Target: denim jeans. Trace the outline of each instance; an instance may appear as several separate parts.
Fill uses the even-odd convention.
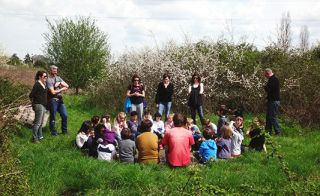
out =
[[[63,133],[67,133],[67,113],[66,108],[62,100],[56,99],[54,98],[49,101],[50,107],[50,130],[52,135],[57,135],[57,130],[56,132],[55,125],[56,113],[59,112],[61,117],[61,129]]]
[[[274,128],[276,134],[280,134],[281,132],[281,131],[277,118],[278,110],[280,105],[280,101],[268,101],[267,104],[266,121],[266,126],[265,128],[267,132],[272,133],[272,128]]]
[[[132,104],[131,107],[131,111],[129,112],[136,111],[138,114],[139,123],[142,119],[143,111],[143,103],[139,103],[141,104]]]
[[[200,118],[201,124],[203,121],[204,117],[203,112],[203,108],[201,104],[200,106],[192,107],[190,107],[191,113],[191,118],[193,119],[195,126],[196,124],[196,110],[198,113]]]
[[[170,113],[170,109],[171,109],[172,102],[160,102],[159,105],[158,112],[162,115],[164,109],[165,111],[165,119],[167,119]]]
[[[46,108],[41,104],[34,104],[32,107],[35,113],[35,117],[32,131],[33,131],[32,135],[33,137],[33,141],[38,141],[36,140],[42,139],[42,126],[44,115],[46,111]]]

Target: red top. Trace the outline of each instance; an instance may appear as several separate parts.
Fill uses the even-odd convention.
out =
[[[189,164],[190,162],[190,151],[191,146],[195,143],[191,132],[188,130],[182,127],[176,127],[171,129],[167,130],[162,141],[162,144],[168,146],[169,151],[168,155],[168,159],[169,163],[173,166],[185,166]]]

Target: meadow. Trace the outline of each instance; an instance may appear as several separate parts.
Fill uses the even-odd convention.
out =
[[[293,194],[304,195],[316,195],[320,193],[320,136],[319,130],[303,129],[291,120],[281,119],[281,124],[284,134],[280,137],[271,136],[268,140],[267,153],[251,152],[246,152],[239,158],[223,161],[212,162],[207,165],[194,164],[185,168],[173,169],[161,164],[157,165],[122,164],[118,162],[102,162],[87,156],[73,146],[74,138],[83,120],[89,119],[94,115],[100,115],[106,111],[101,108],[93,108],[88,105],[86,96],[65,96],[65,101],[68,112],[68,122],[69,134],[51,137],[47,126],[44,130],[44,139],[38,144],[31,143],[31,129],[23,126],[14,126],[9,135],[9,147],[10,153],[14,158],[16,166],[22,172],[21,177],[25,179],[26,188],[24,194],[41,195],[151,195],[210,195],[215,194],[258,195],[262,194],[281,195]],[[245,115],[245,127],[249,127],[252,115]],[[11,193],[1,189],[5,195]],[[212,121],[217,122],[216,115]],[[249,143],[247,138],[244,143]]]

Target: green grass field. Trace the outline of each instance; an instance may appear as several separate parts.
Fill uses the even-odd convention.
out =
[[[279,137],[271,137],[270,141],[274,147],[267,145],[268,153],[248,152],[239,158],[226,161],[213,162],[208,165],[193,165],[185,168],[171,169],[164,165],[143,165],[135,164],[127,165],[116,162],[102,162],[86,156],[72,145],[77,131],[84,120],[89,119],[93,115],[100,115],[106,110],[99,108],[92,109],[86,104],[84,96],[66,96],[65,101],[67,107],[69,134],[55,137],[50,136],[48,128],[44,130],[44,140],[39,144],[32,144],[31,139],[31,129],[24,128],[14,131],[10,139],[10,148],[27,180],[28,186],[32,195],[56,195],[60,194],[67,195],[79,194],[94,195],[177,195],[193,194],[200,195],[225,194],[253,195],[262,194],[282,195],[293,194],[303,195],[310,194],[320,194],[320,130],[304,130],[292,122],[282,120],[283,136]],[[248,128],[251,116],[246,116],[245,124]]]

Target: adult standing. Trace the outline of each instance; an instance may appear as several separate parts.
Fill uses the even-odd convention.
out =
[[[49,103],[50,117],[50,128],[51,134],[52,136],[56,136],[58,134],[55,128],[55,123],[56,115],[57,111],[60,114],[61,118],[61,129],[63,134],[67,134],[67,113],[66,108],[63,101],[61,93],[69,88],[69,86],[66,82],[62,80],[62,78],[57,75],[58,73],[58,67],[54,65],[50,65],[50,74],[47,81]]]
[[[32,131],[32,140],[35,144],[39,142],[39,140],[43,139],[42,130],[42,125],[44,117],[45,111],[46,113],[47,101],[47,91],[46,82],[48,77],[46,72],[42,71],[38,71],[36,74],[35,79],[35,83],[30,94],[29,93],[29,97],[32,103],[32,109],[33,109],[35,113],[35,117]]]
[[[275,132],[276,135],[280,135],[281,131],[277,118],[278,111],[280,104],[280,84],[278,79],[274,74],[270,68],[266,68],[264,72],[264,76],[269,79],[265,87],[265,91],[267,92],[267,102],[266,123],[266,128],[265,126],[266,131],[270,134],[272,133],[272,128],[274,128]]]
[[[167,119],[170,112],[172,102],[172,98],[174,87],[172,83],[170,83],[170,77],[168,74],[164,74],[162,80],[163,81],[158,84],[155,100],[156,101],[156,105],[158,108],[158,112],[162,115],[163,110],[165,110],[165,119]]]
[[[186,122],[186,117],[179,113],[176,113],[173,118],[174,126],[174,128],[167,130],[162,141],[162,143],[168,151],[168,158],[167,160],[171,167],[176,167],[186,166],[191,163],[190,162],[190,154],[191,146],[195,143],[191,131],[190,131],[185,128]]]
[[[196,72],[192,77],[191,82],[188,89],[189,96],[188,103],[189,108],[190,106],[191,116],[194,122],[194,124],[198,124],[196,122],[196,111],[197,111],[200,118],[201,124],[203,121],[204,117],[203,113],[203,109],[202,104],[203,106],[202,96],[204,89],[203,83],[201,83],[201,78]]]
[[[141,81],[138,75],[135,74],[132,78],[132,84],[128,86],[127,92],[127,96],[130,97],[131,103],[131,111],[137,111],[139,119],[140,122],[142,120],[143,108],[144,108],[143,105],[145,95],[145,91],[144,87],[141,83]]]

